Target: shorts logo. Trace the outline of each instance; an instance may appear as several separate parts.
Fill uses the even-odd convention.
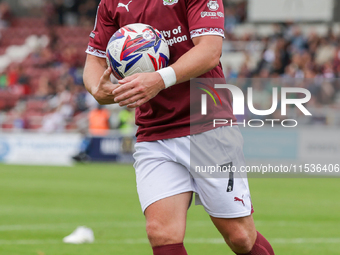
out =
[[[234,201],[242,202],[243,206],[245,206],[245,204],[243,199],[244,195],[242,195],[242,199],[237,197],[234,197]]]
[[[219,8],[219,3],[218,5],[217,1],[210,0],[207,5],[210,11],[217,11]]]
[[[179,2],[178,1],[178,0],[163,0],[163,4],[166,5],[172,5]]]

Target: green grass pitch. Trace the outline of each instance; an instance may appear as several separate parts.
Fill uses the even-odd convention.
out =
[[[140,208],[136,191],[134,171],[132,165],[102,164],[80,164],[72,167],[20,166],[0,165],[0,255],[96,255],[101,254],[152,255],[144,229],[144,218]],[[255,212],[254,217],[258,230],[270,240],[277,254],[288,255],[301,255],[340,254],[340,222],[339,179],[333,178],[316,179],[288,178],[277,179],[262,178],[249,178]],[[188,220],[185,244],[190,255],[203,255],[207,254],[222,255],[233,254],[223,242],[219,234],[211,224],[202,206],[191,206],[188,213]],[[62,243],[62,238],[72,232],[76,227],[85,225],[93,229],[96,239],[94,244],[71,245]]]

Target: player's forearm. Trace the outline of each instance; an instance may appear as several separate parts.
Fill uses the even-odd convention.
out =
[[[113,90],[119,85],[111,83],[110,77],[111,73],[111,69],[107,68],[106,59],[97,57],[88,54],[84,70],[84,76],[83,74],[84,83],[86,88],[89,92],[96,99],[98,103],[102,105],[115,103],[114,97],[112,94]]]
[[[182,56],[171,66],[174,70],[176,74],[177,83],[185,82],[191,78],[197,77],[209,71],[218,65],[222,50],[222,45],[223,39],[219,36],[201,36],[203,37],[194,38],[193,41],[195,46]]]
[[[84,69],[83,79],[85,87],[89,93],[93,95],[95,89],[98,85],[101,77],[105,71],[107,67],[107,65],[105,59],[101,59],[97,57],[88,54],[87,57]]]

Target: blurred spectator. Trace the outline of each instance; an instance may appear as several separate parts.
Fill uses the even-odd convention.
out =
[[[61,132],[65,130],[66,123],[64,117],[60,111],[60,109],[58,108],[51,108],[51,109],[48,114],[45,115],[42,122],[41,132],[48,133],[50,133]]]
[[[48,26],[60,25],[63,26],[65,25],[69,26],[69,25],[73,26],[77,25],[84,26],[93,26],[94,20],[96,15],[97,7],[100,1],[98,0],[88,0],[84,1],[78,0],[55,0],[53,1],[45,1],[44,12],[45,10],[45,21]]]
[[[300,53],[305,49],[306,45],[306,39],[302,34],[300,27],[296,26],[294,27],[293,28],[293,33],[290,39],[292,48],[292,52]]]
[[[93,0],[89,0],[84,3],[80,5],[78,10],[80,15],[79,18],[79,24],[83,26],[92,26],[93,22],[93,20],[95,20],[97,9],[98,1]]]
[[[235,27],[238,22],[237,19],[235,15],[235,10],[232,8],[225,8],[225,20],[224,24],[225,30],[227,33],[232,33]]]
[[[89,132],[93,135],[107,135],[110,129],[109,121],[110,115],[109,111],[101,105],[98,104],[97,107],[89,112]]]
[[[78,162],[84,162],[90,160],[90,158],[88,155],[92,139],[92,137],[83,129],[84,130],[80,130],[80,132],[82,136],[82,142],[81,142],[79,147],[79,151],[76,155],[72,156],[72,159]]]
[[[85,129],[80,129],[82,136],[83,136],[79,151],[76,155],[72,156],[72,159],[78,162],[82,162],[86,161],[90,159],[88,155],[88,150],[92,140],[92,136],[103,136],[108,134],[110,128],[109,123],[110,114],[108,110],[101,105],[97,104],[97,107],[91,110],[88,115],[88,119],[89,123],[88,130],[89,132],[85,131]]]
[[[225,69],[225,76],[227,80],[231,80],[237,78],[237,72],[233,70],[231,66],[226,66]]]
[[[224,22],[226,34],[227,32],[228,34],[232,33],[236,25],[245,21],[246,17],[247,3],[247,1],[243,0],[238,1],[228,0],[224,0],[223,2],[225,7],[224,12],[225,22]]]
[[[59,25],[63,25],[65,20],[65,15],[66,9],[64,5],[64,1],[62,0],[55,0],[54,5],[55,10],[57,18],[57,21]]]
[[[118,127],[120,132],[125,135],[134,135],[135,129],[135,118],[134,109],[129,108],[125,108],[120,111],[118,117],[120,122]]]
[[[336,51],[336,47],[330,43],[328,39],[323,38],[321,40],[317,50],[315,52],[315,60],[316,64],[321,65],[322,65],[329,61],[334,59]]]
[[[1,73],[0,76],[0,89],[3,88],[7,87],[8,85],[8,77],[6,73]]]
[[[7,2],[3,1],[1,1],[0,4],[0,30],[4,28],[6,28],[10,26],[12,19],[12,15],[9,4]]]

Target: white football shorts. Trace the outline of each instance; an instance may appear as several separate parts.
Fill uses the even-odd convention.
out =
[[[214,217],[221,218],[233,218],[242,217],[250,215],[252,211],[252,207],[247,177],[245,173],[238,172],[241,166],[245,166],[245,161],[243,153],[243,139],[238,126],[231,127],[225,126],[199,134],[176,138],[149,142],[140,142],[135,145],[136,152],[134,152],[137,189],[143,213],[147,207],[158,200],[178,194],[193,191],[195,194],[195,203],[203,205],[208,214]]]

